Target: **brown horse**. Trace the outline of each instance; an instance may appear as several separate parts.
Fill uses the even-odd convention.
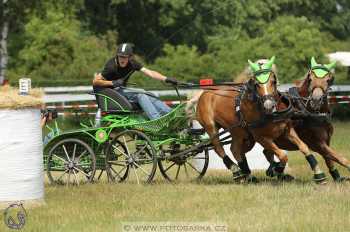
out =
[[[311,60],[311,67],[307,74],[305,79],[299,83],[300,84],[289,91],[290,96],[293,101],[293,106],[297,110],[301,112],[301,116],[295,119],[294,127],[299,137],[314,151],[322,155],[325,161],[331,175],[335,181],[341,181],[348,180],[348,178],[342,177],[340,175],[334,164],[336,162],[350,170],[350,162],[343,156],[335,152],[330,146],[330,142],[333,131],[333,127],[327,117],[330,111],[327,99],[328,91],[334,80],[333,74],[331,71],[335,66],[335,62],[327,65],[318,65],[313,57]],[[278,163],[274,162],[273,158],[274,152],[265,149],[264,153],[267,159],[271,164],[269,168],[266,172],[268,176],[275,176],[274,168]],[[293,144],[283,138],[280,138],[275,141],[280,148],[287,150],[297,150],[298,148]]]
[[[200,96],[198,101],[196,115],[198,120],[204,128],[211,138],[215,150],[222,159],[227,168],[233,172],[234,179],[240,179],[248,177],[251,174],[245,157],[245,153],[252,149],[253,145],[258,142],[266,149],[272,151],[276,154],[280,161],[278,166],[273,169],[278,173],[282,173],[289,157],[278,147],[274,141],[278,138],[282,137],[294,144],[305,156],[314,172],[314,179],[318,182],[323,182],[325,178],[324,174],[320,169],[314,156],[310,154],[308,146],[299,138],[293,127],[292,122],[289,118],[281,118],[277,120],[274,116],[274,112],[284,110],[287,106],[278,92],[276,87],[277,77],[271,68],[274,61],[274,57],[264,64],[249,62],[254,75],[244,86],[240,91],[224,90],[205,90]],[[231,151],[238,164],[234,164],[232,160],[227,156],[217,135],[220,128],[227,129],[230,133],[232,138]]]

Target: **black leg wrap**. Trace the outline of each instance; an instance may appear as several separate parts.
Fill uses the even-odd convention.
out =
[[[275,175],[274,169],[279,165],[279,162],[272,161],[270,164],[270,165],[266,171],[266,175],[270,177],[274,177]]]
[[[236,180],[241,179],[241,178],[246,176],[246,174],[244,174],[242,170],[238,170],[240,171],[233,172],[233,179]]]
[[[333,169],[335,170],[330,171],[331,177],[332,175],[333,180],[337,181],[338,180],[341,178],[339,173],[337,169]]]
[[[246,158],[244,157],[242,161],[237,163],[239,164],[238,165],[244,174],[249,175],[251,172],[248,165]]]
[[[234,163],[230,158],[230,157],[226,155],[223,157],[223,161],[225,165],[227,168],[227,169],[231,169],[231,168]]]
[[[285,166],[285,165],[280,162],[279,161],[273,169],[277,174],[282,174],[284,172]]]
[[[314,156],[311,154],[307,156],[306,157],[306,158],[312,170],[314,170],[318,163]]]
[[[320,173],[318,174],[314,174],[314,181],[317,183],[322,183],[325,179],[326,181],[326,175],[324,173]]]

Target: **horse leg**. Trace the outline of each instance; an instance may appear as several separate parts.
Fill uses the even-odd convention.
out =
[[[238,163],[240,170],[237,171],[233,173],[234,179],[239,179],[244,178],[247,182],[256,183],[258,182],[256,177],[250,177],[251,171],[248,164],[247,160],[242,148],[243,148],[244,144],[244,140],[243,136],[235,136],[234,140],[233,138],[232,140],[230,149],[234,157]],[[233,134],[231,131],[231,138]]]
[[[265,149],[263,151],[265,157],[270,164],[270,165],[266,171],[266,175],[270,177],[278,176],[277,177],[278,179],[284,181],[291,181],[295,179],[292,175],[288,174],[283,173],[285,172],[280,173],[276,172],[276,169],[279,165],[280,167],[280,162],[276,162],[274,159],[274,155],[275,155],[272,151]]]
[[[327,166],[329,170],[329,172],[335,182],[339,182],[350,181],[350,178],[348,177],[341,176],[338,170],[335,166],[335,162],[332,160],[324,156],[323,157]]]
[[[266,171],[266,175],[270,177],[274,177],[275,176],[275,172],[273,171],[274,167],[279,163],[277,162],[275,162],[274,159],[274,153],[272,151],[265,149],[264,148],[263,153],[266,159],[270,164],[269,167]]]
[[[288,137],[289,141],[296,145],[302,153],[303,153],[311,168],[314,172],[314,181],[317,183],[325,183],[326,177],[325,175],[320,168],[316,159],[313,154],[311,154],[309,149],[307,145],[301,140],[294,129],[294,128],[290,127],[288,132],[287,135],[287,139]]]
[[[349,161],[345,158],[340,155],[337,154],[333,149],[329,147],[326,143],[322,142],[319,147],[317,151],[318,153],[322,155],[325,161],[331,175],[334,181],[338,182],[347,181],[349,180],[349,178],[340,176],[339,172],[336,168],[334,164],[336,162],[341,165],[345,167],[349,170],[350,170],[349,165]]]
[[[288,158],[286,154],[280,149],[278,147],[273,141],[272,139],[266,137],[262,137],[260,138],[256,138],[256,141],[260,143],[264,148],[267,152],[266,153],[271,161],[271,154],[276,154],[276,155],[280,161],[274,168],[273,166],[273,172],[279,175],[283,173],[286,165],[288,161]]]
[[[238,173],[240,170],[238,166],[232,161],[230,157],[226,154],[224,149],[222,145],[218,136],[215,136],[218,134],[218,130],[214,124],[206,124],[205,129],[207,132],[211,139],[211,141],[214,147],[215,152],[223,159],[223,162],[227,168],[228,169],[232,171],[233,174],[234,172],[234,180],[235,178],[235,173]],[[236,177],[239,178],[239,177],[240,176]]]

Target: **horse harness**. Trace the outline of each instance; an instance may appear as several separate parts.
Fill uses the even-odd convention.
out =
[[[331,118],[331,114],[328,112],[311,112],[307,109],[307,105],[309,100],[308,98],[302,97],[300,95],[297,87],[290,87],[288,91],[288,95],[291,100],[293,106],[293,108],[294,106],[292,119],[300,124],[300,123],[317,126],[321,124],[321,125],[325,123],[329,123],[329,122]]]
[[[290,100],[286,94],[279,92],[278,93],[279,97],[287,106],[287,108],[279,111],[277,111],[271,114],[266,114],[263,109],[260,103],[258,106],[259,112],[263,115],[257,120],[252,122],[248,122],[244,120],[244,116],[240,109],[243,96],[248,92],[246,91],[252,91],[250,92],[254,93],[249,96],[248,95],[249,100],[254,102],[258,101],[259,97],[252,89],[248,84],[246,84],[240,93],[236,99],[235,97],[235,110],[236,114],[239,118],[241,123],[240,127],[241,126],[248,129],[260,128],[264,126],[268,123],[275,123],[283,121],[292,117],[293,111],[292,105]]]
[[[259,97],[249,84],[245,83],[244,85],[237,86],[233,89],[224,91],[236,91],[240,94],[236,97],[215,93],[214,94],[225,97],[230,97],[234,98],[234,103],[235,109],[234,109],[239,120],[238,122],[223,130],[222,132],[218,133],[211,138],[218,137],[224,134],[234,128],[241,127],[247,130],[250,135],[250,129],[260,128],[264,126],[268,123],[276,123],[284,121],[290,119],[300,124],[306,123],[309,125],[319,125],[329,121],[330,117],[330,113],[313,113],[308,110],[306,106],[308,100],[300,96],[297,88],[295,87],[290,88],[287,92],[278,92],[279,97],[281,101],[287,105],[287,108],[274,112],[271,114],[266,114],[263,109],[261,104],[258,104],[259,110],[262,115],[258,120],[252,122],[248,122],[244,119],[244,115],[241,110],[241,105],[242,99],[248,91],[254,93],[247,97],[248,99],[254,102],[258,101]],[[227,139],[227,135],[223,140]],[[208,89],[211,90],[218,90],[216,89]]]
[[[240,86],[233,90],[226,90],[229,91],[238,91],[239,95],[234,98],[235,106],[235,111],[237,116],[239,120],[238,122],[234,124],[213,136],[211,138],[219,137],[234,128],[241,127],[247,130],[250,135],[249,129],[260,128],[271,122],[275,123],[283,121],[292,117],[293,112],[293,108],[290,100],[286,94],[279,92],[280,97],[288,106],[287,108],[280,111],[275,112],[271,114],[265,114],[262,109],[261,104],[258,104],[259,109],[263,116],[259,120],[252,122],[247,122],[244,118],[244,116],[240,109],[241,103],[243,97],[251,88],[247,83]],[[252,94],[249,98],[253,101],[257,101],[259,97],[255,95],[257,94]],[[217,95],[227,97],[231,97],[233,96],[223,95],[215,93]],[[222,141],[231,136],[230,135],[220,140]]]

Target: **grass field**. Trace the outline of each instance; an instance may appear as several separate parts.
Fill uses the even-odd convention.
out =
[[[164,222],[169,221],[181,223],[188,222],[214,223],[227,226],[228,231],[350,231],[350,184],[335,184],[330,180],[328,184],[323,186],[316,185],[312,181],[312,173],[302,155],[295,152],[290,152],[288,173],[298,177],[293,183],[282,183],[275,180],[266,178],[263,171],[254,172],[262,182],[254,185],[244,185],[232,184],[230,172],[208,172],[201,183],[189,183],[170,184],[161,178],[158,171],[155,183],[151,185],[119,184],[98,183],[77,187],[55,187],[46,185],[45,192],[46,205],[39,208],[27,209],[28,217],[23,231],[122,231],[122,222]],[[339,152],[350,158],[350,122],[336,122],[332,145]],[[11,231],[3,224],[3,215],[0,214],[0,231]],[[343,167],[338,168],[343,174],[350,175]],[[323,166],[323,160],[317,155],[324,171],[328,170]],[[166,231],[196,231],[194,230],[162,230]]]

